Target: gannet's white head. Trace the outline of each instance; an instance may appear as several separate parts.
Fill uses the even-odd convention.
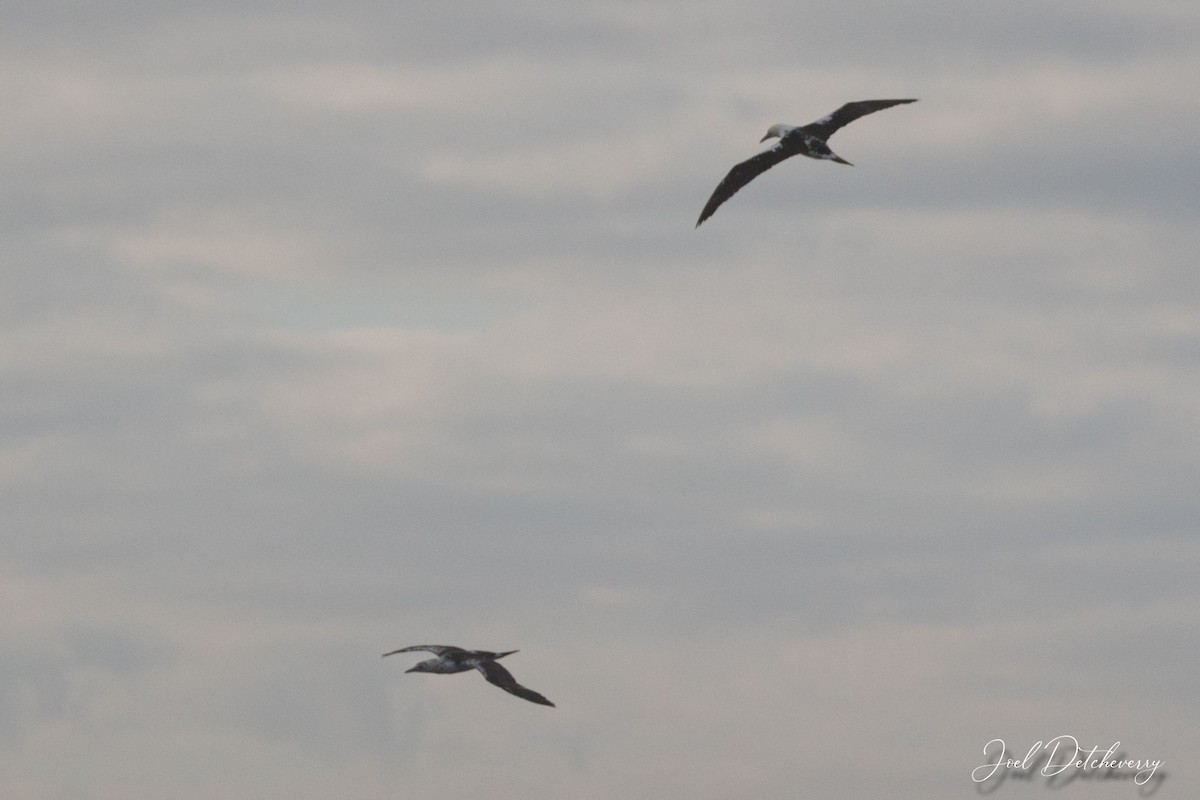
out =
[[[768,139],[777,137],[781,138],[796,127],[782,123],[778,123],[771,126],[764,137],[759,142],[764,142]]]

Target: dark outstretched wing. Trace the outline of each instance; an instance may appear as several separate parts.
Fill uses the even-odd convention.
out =
[[[807,125],[803,126],[803,130],[825,140],[840,128],[861,117],[896,105],[914,102],[917,99],[888,99],[884,100],[868,100],[851,102],[847,103],[832,113]]]
[[[494,661],[483,661],[475,666],[484,676],[487,681],[516,696],[532,702],[553,707],[553,703],[540,694],[518,684],[508,670]]]
[[[696,224],[696,228],[715,212],[719,206],[731,197],[741,188],[767,169],[795,154],[797,150],[784,148],[781,141],[756,155],[734,166],[716,188],[701,213]]]
[[[492,660],[497,659],[519,652],[519,650],[497,652],[477,650],[473,650],[471,651],[467,651],[470,655]]]
[[[465,652],[460,648],[452,646],[438,645],[418,645],[403,648],[383,654],[383,657],[405,652],[420,651],[425,651],[430,652],[440,657],[449,652]]]

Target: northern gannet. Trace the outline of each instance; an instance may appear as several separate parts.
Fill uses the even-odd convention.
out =
[[[518,684],[507,669],[495,662],[499,659],[519,651],[494,652],[464,649],[452,646],[436,645],[419,645],[402,648],[382,655],[385,657],[403,652],[428,651],[439,657],[417,663],[405,672],[423,672],[444,674],[461,672],[476,669],[481,672],[487,681],[518,697],[540,704],[555,707],[553,703],[540,694]]]
[[[699,217],[696,228],[716,211],[718,207],[754,178],[779,162],[798,154],[848,165],[851,163],[834,154],[825,141],[838,129],[863,116],[896,105],[915,102],[915,99],[893,99],[889,100],[867,100],[847,103],[834,112],[808,125],[793,126],[780,123],[771,126],[761,141],[777,137],[779,141],[753,157],[734,166],[716,188]]]

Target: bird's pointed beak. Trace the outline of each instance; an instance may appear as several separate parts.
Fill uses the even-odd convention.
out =
[[[772,136],[769,132],[768,134],[764,135],[765,136],[760,139],[760,143],[764,142],[773,137]]]
[[[417,669],[418,668],[415,667],[405,670],[405,673],[409,673],[417,671]]]

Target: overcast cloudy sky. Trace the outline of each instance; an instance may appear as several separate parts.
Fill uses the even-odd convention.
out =
[[[937,797],[1194,797],[1199,788],[1200,537],[1200,4],[1187,0],[728,2],[130,2],[4,2],[0,41],[0,598],[0,793],[4,800],[177,800],[486,797],[490,800]],[[809,123],[850,99],[920,97],[851,124],[831,144],[853,167],[796,158],[763,175],[694,230],[711,189],[774,122]],[[1016,758],[1056,735],[1165,763],[1145,787],[1121,780],[971,782],[997,737]],[[558,708],[527,704],[472,676],[404,675],[421,656],[379,654],[423,642],[512,650],[508,668]]]

